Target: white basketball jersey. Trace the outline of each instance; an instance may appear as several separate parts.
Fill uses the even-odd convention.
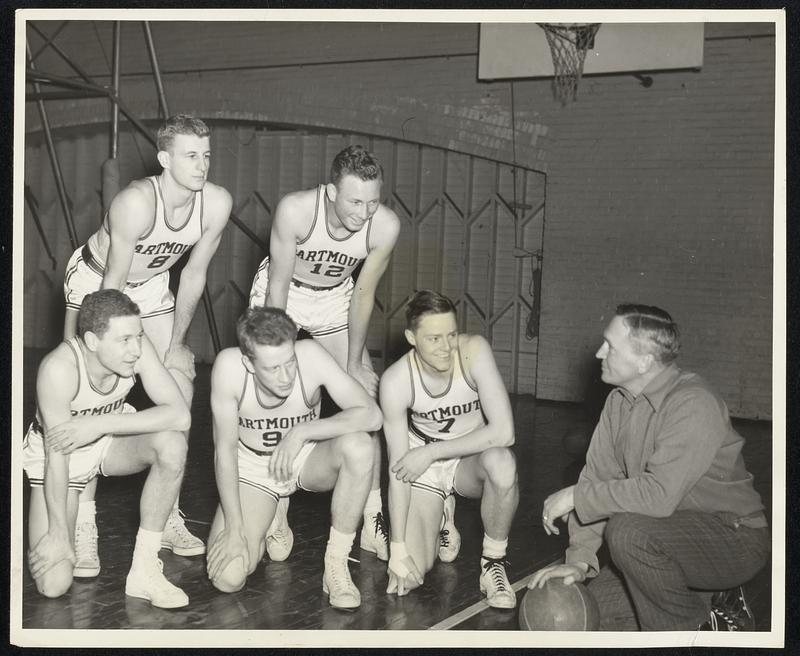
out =
[[[412,397],[409,428],[413,436],[424,443],[457,438],[486,425],[477,390],[464,376],[459,348],[457,352],[449,384],[444,392],[434,396],[427,388],[422,378],[416,353],[413,349],[406,354],[412,388]]]
[[[325,185],[320,185],[317,190],[317,196],[313,223],[307,236],[297,243],[294,276],[296,280],[317,287],[334,287],[350,276],[355,267],[369,254],[369,234],[372,223],[372,218],[357,233],[350,233],[343,238],[334,237],[329,231],[327,217],[328,205],[326,201]]]
[[[172,226],[167,221],[164,200],[158,176],[152,176],[145,179],[150,183],[154,196],[154,213],[152,226],[148,232],[137,241],[127,279],[129,283],[143,282],[162,272],[167,271],[188,250],[199,240],[202,234],[203,206],[203,191],[194,192],[187,216],[180,225]],[[100,269],[104,269],[110,242],[108,223],[108,214],[106,214],[100,229],[90,237],[87,243],[95,265]]]
[[[240,441],[250,449],[262,454],[270,454],[288,431],[296,424],[319,419],[321,394],[317,393],[316,401],[309,402],[302,380],[302,372],[309,364],[302,361],[300,354],[296,352],[297,368],[293,387],[288,397],[271,405],[261,398],[265,396],[259,390],[254,376],[242,365],[244,380],[238,403],[238,432]]]
[[[117,414],[122,413],[126,398],[135,382],[135,376],[125,377],[117,376],[113,385],[109,391],[103,392],[94,387],[87,371],[84,348],[79,338],[74,336],[65,342],[71,350],[75,358],[78,371],[78,389],[70,404],[71,415],[99,415],[111,413]],[[37,407],[36,419],[31,429],[41,434],[41,417]]]

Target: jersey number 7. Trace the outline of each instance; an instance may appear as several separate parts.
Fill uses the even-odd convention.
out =
[[[439,429],[439,433],[449,433],[452,426],[455,421],[455,418],[449,418],[440,421],[445,425]]]

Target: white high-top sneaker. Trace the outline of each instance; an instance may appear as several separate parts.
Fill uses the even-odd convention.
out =
[[[329,595],[329,602],[334,608],[349,609],[354,609],[360,606],[361,602],[360,592],[353,582],[348,567],[346,555],[341,557],[332,556],[326,553],[324,561],[325,565],[323,577],[323,592]]]
[[[75,525],[75,548],[76,562],[72,576],[79,578],[91,578],[99,575],[101,568],[98,552],[98,533],[96,524],[93,522],[86,522]]]
[[[272,561],[283,561],[287,559],[290,554],[293,547],[293,532],[288,524],[288,517],[289,497],[281,497],[278,502],[273,520],[267,532],[265,540],[267,552]]]
[[[163,563],[159,558],[143,564],[139,563],[134,564],[127,576],[125,592],[129,596],[146,599],[154,606],[162,608],[178,608],[188,605],[189,600],[185,592],[168,581],[163,573]]]

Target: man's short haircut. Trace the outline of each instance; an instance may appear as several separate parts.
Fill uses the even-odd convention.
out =
[[[330,182],[338,187],[340,180],[346,175],[354,175],[363,181],[376,180],[383,180],[384,174],[383,168],[377,158],[360,145],[351,145],[339,152],[334,159],[330,171]]]
[[[429,290],[418,290],[408,302],[405,312],[406,320],[406,325],[409,330],[416,330],[422,317],[428,314],[433,314],[456,313],[455,307],[452,301],[447,297],[435,291]]]
[[[627,303],[619,305],[616,309],[616,315],[621,317],[627,327],[637,353],[644,354],[652,354],[657,361],[665,365],[676,359],[680,349],[680,333],[677,325],[666,311],[658,307],[639,304]]]
[[[90,331],[99,337],[103,336],[109,327],[110,320],[115,317],[122,316],[140,316],[139,306],[126,295],[117,289],[104,289],[85,295],[78,313],[77,322],[77,334],[82,340],[86,333]]]
[[[188,135],[193,135],[199,137],[205,137],[210,135],[210,130],[205,122],[192,116],[185,114],[178,114],[168,118],[160,127],[157,134],[157,147],[159,151],[168,151],[173,143],[175,136],[179,134]]]
[[[256,307],[247,309],[237,322],[237,335],[239,346],[243,354],[250,358],[254,358],[255,346],[278,346],[288,341],[295,342],[297,333],[297,326],[284,310],[272,307]]]

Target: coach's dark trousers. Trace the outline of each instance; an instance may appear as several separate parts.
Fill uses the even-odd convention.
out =
[[[659,518],[630,513],[613,515],[606,525],[604,537],[614,565],[602,568],[598,576],[589,582],[589,587],[597,601],[601,612],[601,630],[693,630],[708,619],[712,592],[728,589],[747,582],[765,565],[770,549],[769,529],[745,525],[732,513],[713,514],[691,511],[678,511],[669,517]]]

